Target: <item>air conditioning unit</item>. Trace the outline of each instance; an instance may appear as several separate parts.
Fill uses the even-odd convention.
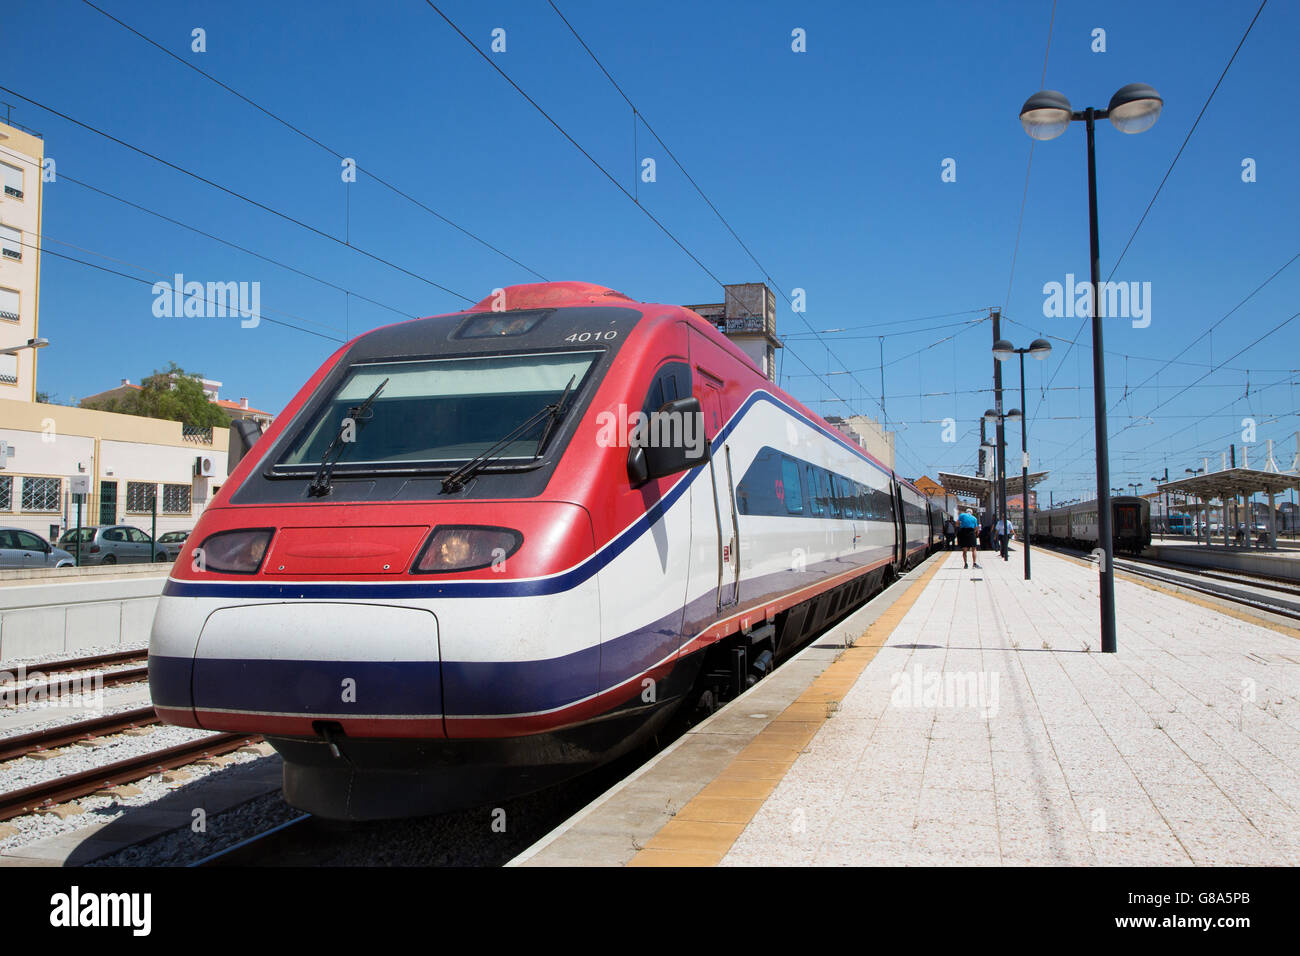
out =
[[[216,475],[216,470],[214,460],[208,456],[198,456],[195,461],[194,472],[195,476],[210,477]]]

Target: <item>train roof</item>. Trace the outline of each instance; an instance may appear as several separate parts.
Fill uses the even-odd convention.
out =
[[[407,354],[449,353],[479,351],[490,345],[524,350],[535,347],[540,338],[541,321],[531,326],[521,323],[521,331],[502,331],[498,334],[467,335],[465,331],[486,314],[499,314],[501,329],[508,329],[521,314],[534,313],[541,315],[579,308],[590,322],[592,309],[600,309],[609,321],[638,326],[666,326],[683,320],[754,373],[756,386],[760,381],[785,402],[818,424],[828,435],[887,472],[904,485],[920,494],[919,489],[851,440],[822,417],[766,378],[750,357],[712,323],[684,306],[636,301],[621,292],[597,284],[575,281],[558,281],[501,287],[463,311],[406,320],[362,333],[338,351],[353,361]],[[540,332],[536,337],[530,334],[535,327]]]

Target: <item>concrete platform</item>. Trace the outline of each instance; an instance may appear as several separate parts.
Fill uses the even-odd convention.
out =
[[[1163,543],[1156,541],[1144,552],[1145,556],[1195,567],[1217,568],[1286,579],[1300,583],[1300,550],[1285,547],[1273,550],[1245,547],[1225,546],[1217,541],[1213,545],[1198,544],[1190,539],[1182,542],[1168,540]]]
[[[1296,865],[1300,859],[1300,633],[1285,624],[1257,622],[1131,579],[1116,579],[1120,652],[1098,654],[1096,572],[1077,562],[1036,550],[1033,582],[1024,582],[1018,552],[1007,563],[981,552],[982,570],[963,570],[957,553],[941,554],[903,583],[907,589],[864,632],[856,647],[827,662],[825,649],[815,650],[772,680],[806,685],[779,714],[769,711],[782,695],[760,697],[767,680],[513,862],[526,865],[948,865]]]

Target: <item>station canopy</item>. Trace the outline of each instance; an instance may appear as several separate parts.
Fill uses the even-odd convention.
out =
[[[1269,471],[1245,468],[1231,468],[1216,472],[1198,475],[1158,485],[1158,492],[1180,493],[1207,500],[1247,496],[1259,493],[1276,495],[1293,488],[1300,488],[1300,474]]]
[[[963,495],[983,500],[996,495],[996,486],[993,478],[939,472],[939,480],[948,494]],[[1022,474],[1018,473],[1006,477],[1006,491],[1009,498],[1022,496],[1025,490]],[[1030,490],[1048,477],[1049,472],[1039,472],[1028,475],[1028,485]]]

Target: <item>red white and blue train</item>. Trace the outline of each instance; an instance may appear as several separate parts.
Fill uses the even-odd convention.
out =
[[[284,797],[297,807],[332,818],[394,817],[466,807],[543,787],[619,756],[646,740],[682,705],[736,693],[937,546],[943,515],[919,491],[769,381],[713,324],[679,306],[642,304],[601,286],[558,282],[510,287],[464,312],[404,322],[362,334],[332,354],[260,439],[236,424],[249,448],[198,523],[169,577],[153,623],[149,663],[151,693],[161,719],[182,726],[263,734],[284,757]]]

